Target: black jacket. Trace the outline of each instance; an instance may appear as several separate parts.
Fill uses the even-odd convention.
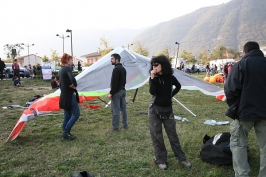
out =
[[[266,120],[266,59],[263,54],[261,50],[257,49],[249,52],[238,62],[233,66],[224,85],[224,89],[228,105],[230,106],[234,104],[239,105],[237,113],[239,121],[249,121]]]
[[[59,71],[60,91],[61,90],[59,105],[60,108],[68,110],[71,109],[71,103],[72,97],[74,93],[75,90],[69,87],[71,85],[77,86],[77,84],[76,80],[73,75],[71,68],[72,67],[66,66],[62,66]]]
[[[156,97],[154,101],[154,105],[165,107],[170,106],[172,103],[172,97],[176,94],[178,93],[181,88],[181,85],[174,75],[170,75],[166,76],[160,75],[156,75],[154,78],[149,80],[149,84],[150,86],[149,91],[151,95],[156,95]],[[175,88],[173,91],[172,87],[174,84]]]
[[[112,95],[116,93],[122,89],[125,89],[126,79],[126,77],[127,73],[125,69],[122,65],[123,64],[120,63],[116,64],[114,69],[113,70],[112,74],[110,88],[111,86],[110,94]]]
[[[0,69],[2,70],[6,67],[4,62],[1,60],[0,61]]]

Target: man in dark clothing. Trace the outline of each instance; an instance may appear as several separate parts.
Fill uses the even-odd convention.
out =
[[[257,139],[260,149],[260,168],[259,177],[266,177],[266,103],[266,59],[257,42],[247,42],[244,46],[243,50],[244,54],[243,58],[232,67],[232,69],[228,75],[227,80],[224,86],[227,104],[231,110],[236,110],[237,117],[231,122],[230,129],[231,136],[230,141],[230,147],[233,157],[233,166],[236,177],[247,177],[250,170],[247,157],[248,137],[249,131],[254,127]]]
[[[1,59],[0,57],[0,77],[2,81],[3,79],[3,71],[6,66],[5,65],[5,64]]]
[[[125,69],[120,62],[121,58],[119,54],[112,54],[111,57],[111,61],[112,65],[115,65],[115,68],[113,70],[111,80],[111,86],[110,84],[111,89],[109,93],[108,97],[111,101],[112,117],[112,130],[119,130],[120,114],[120,110],[122,113],[122,118],[123,128],[127,129],[128,127],[127,115],[126,106],[126,98],[125,100],[126,94],[125,86],[126,82],[126,75],[127,73]]]
[[[227,62],[224,66],[223,70],[224,78],[224,83],[226,81],[228,74],[228,64]]]
[[[205,68],[206,70],[206,77],[210,77],[210,67],[208,62]]]

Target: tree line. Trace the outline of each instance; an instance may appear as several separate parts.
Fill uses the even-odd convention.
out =
[[[191,52],[184,50],[180,52],[180,53],[177,57],[183,58],[184,59],[189,63],[198,63],[205,64],[215,59],[219,59],[232,58],[236,60],[237,61],[241,58],[241,54],[239,51],[225,47],[221,45],[216,47],[211,50],[203,49],[202,50],[197,56],[195,55]],[[20,56],[20,52],[25,49],[24,48],[21,44],[7,44],[3,46],[8,61],[13,61],[13,60],[16,56]],[[98,48],[99,52],[100,52],[102,57],[109,53],[109,52],[113,50],[113,47],[109,45],[109,41],[105,38],[100,38],[100,45]],[[134,43],[132,51],[133,51],[147,57],[149,56],[149,51],[146,46],[142,43],[138,41],[138,42]],[[49,57],[48,58],[45,54],[42,58],[43,63],[44,62],[51,61],[56,61],[57,65],[60,65],[60,58],[58,52],[55,50],[51,49],[51,56]],[[163,55],[167,57],[171,60],[177,56],[172,56],[170,55],[171,49],[169,46],[165,45],[162,50],[157,52],[157,55]],[[13,52],[15,48],[16,52]]]

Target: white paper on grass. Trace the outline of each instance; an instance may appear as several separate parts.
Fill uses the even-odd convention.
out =
[[[224,125],[229,124],[229,121],[224,121],[218,122],[214,120],[207,120],[203,123],[209,125]]]

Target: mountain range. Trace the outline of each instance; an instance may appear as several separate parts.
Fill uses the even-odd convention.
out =
[[[248,41],[257,41],[262,46],[266,46],[266,9],[265,11],[266,4],[266,0],[232,0],[227,3],[215,6],[205,7],[199,9],[193,12],[180,17],[175,18],[169,21],[163,22],[155,26],[149,28],[142,32],[131,40],[131,43],[139,42],[145,46],[150,53],[149,55],[155,55],[166,47],[170,47],[170,53],[175,54],[177,47],[176,42],[179,42],[179,51],[185,50],[196,55],[204,50],[210,52],[216,47],[221,45],[236,50],[242,51],[243,45]]]
[[[244,44],[249,40],[258,42],[262,46],[266,46],[266,9],[266,0],[232,0],[227,3],[214,6],[204,7],[190,13],[173,19],[169,21],[162,22],[154,26],[138,29],[115,29],[111,30],[97,29],[81,29],[73,30],[73,55],[79,58],[83,55],[96,52],[100,46],[100,38],[105,38],[108,42],[109,46],[114,48],[123,46],[127,48],[129,43],[134,45],[129,48],[133,50],[137,43],[141,43],[148,51],[150,57],[155,55],[166,47],[170,48],[170,54],[175,56],[178,46],[174,43],[179,42],[179,55],[184,49],[196,56],[204,50],[210,53],[216,47],[221,45],[233,49],[241,51]],[[31,41],[36,45],[30,48],[30,54],[38,53],[39,56],[43,57],[43,55],[50,57],[51,49],[56,50],[60,56],[63,52],[62,41],[55,34],[45,34],[33,36]],[[70,38],[65,38],[64,52],[71,53]],[[26,49],[21,55],[27,55]]]

